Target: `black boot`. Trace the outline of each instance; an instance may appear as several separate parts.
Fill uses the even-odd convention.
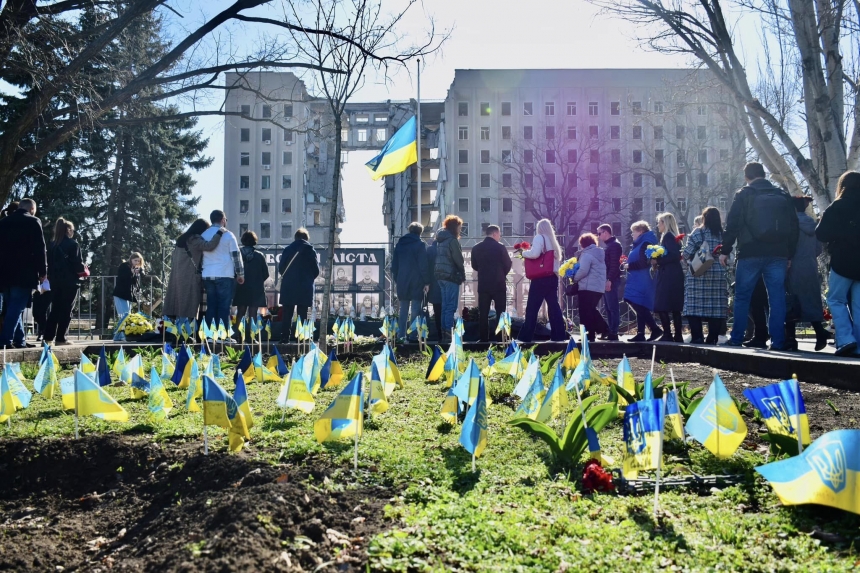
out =
[[[672,312],[674,328],[675,329],[674,336],[674,342],[679,343],[683,343],[683,323],[682,319],[681,314],[677,312]]]
[[[827,341],[833,337],[828,331],[824,329],[822,322],[818,322],[812,322],[811,324],[816,334],[816,341],[815,350],[819,351],[823,349],[827,346]]]
[[[662,326],[663,334],[658,341],[663,342],[673,342],[671,323],[670,317],[668,312],[659,312],[658,315]]]
[[[796,338],[796,322],[785,322],[785,350],[794,351],[798,351],[798,342]]]

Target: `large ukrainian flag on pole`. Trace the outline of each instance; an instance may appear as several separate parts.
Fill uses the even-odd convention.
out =
[[[365,164],[369,171],[373,180],[378,180],[385,176],[403,172],[408,167],[417,162],[417,154],[416,131],[417,125],[415,116],[413,116],[388,140],[378,155]]]

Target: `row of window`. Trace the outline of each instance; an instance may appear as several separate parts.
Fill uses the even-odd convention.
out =
[[[623,198],[615,197],[604,201],[611,212],[620,213],[625,207]],[[634,212],[642,212],[644,207],[643,197],[633,198],[629,205]],[[492,198],[483,197],[479,199],[481,212],[491,212]],[[458,198],[458,210],[462,213],[469,213],[469,198]],[[687,211],[687,199],[683,197],[675,197],[675,208],[680,211]],[[502,212],[513,212],[513,198],[502,198]],[[579,201],[576,197],[566,201],[568,212],[576,212],[579,207]],[[554,198],[546,198],[544,202],[546,206],[546,213],[554,213],[556,209],[556,202]],[[590,198],[588,207],[590,211],[601,211],[600,198]],[[665,210],[665,198],[654,198],[655,211],[661,212]],[[527,197],[524,202],[524,211],[532,211],[535,207],[535,200]],[[717,202],[720,209],[725,210],[727,203],[727,197],[719,197]]]
[[[675,187],[685,187],[692,184],[694,179],[699,187],[705,187],[712,183],[708,172],[700,172],[695,175],[683,172],[675,174]],[[602,180],[604,185],[609,182],[611,187],[618,188],[623,186],[624,175],[620,173],[610,173],[607,181],[605,173]],[[554,188],[561,182],[555,173],[543,173],[542,188]],[[541,183],[540,176],[536,178],[534,173],[523,173],[522,186],[527,189],[533,189],[537,183]],[[564,179],[568,188],[578,187],[578,182],[586,179],[574,173],[568,173]],[[596,188],[601,186],[601,173],[588,173],[589,187]],[[479,176],[479,188],[491,188],[491,174],[482,172]],[[637,188],[643,187],[645,179],[643,173],[632,173],[632,187]],[[501,188],[513,188],[513,173],[502,173]],[[458,187],[462,189],[469,187],[469,173],[459,173],[458,178]],[[655,187],[665,187],[665,174],[653,174]],[[728,172],[721,172],[719,176],[719,184],[728,186],[731,182]]]
[[[481,141],[491,141],[491,127],[482,125],[479,129],[479,136]],[[522,127],[522,136],[524,140],[534,140],[534,126],[526,125]],[[609,136],[611,140],[621,140],[621,125],[611,125]],[[654,140],[665,140],[665,133],[664,126],[652,126]],[[706,140],[708,136],[708,126],[696,126],[696,140]],[[458,140],[463,141],[469,140],[469,126],[458,126]],[[556,138],[556,126],[544,126],[544,139],[551,140]],[[686,125],[675,125],[675,139],[685,139],[687,135]],[[588,130],[589,139],[599,139],[600,135],[599,125],[589,125]],[[567,140],[576,140],[578,135],[577,126],[566,126]],[[631,135],[634,140],[643,140],[643,126],[633,126]],[[511,140],[511,126],[501,126],[501,140]],[[729,137],[729,131],[727,127],[719,127],[718,132],[719,139],[726,141]]]
[[[272,152],[265,151],[261,153],[261,165],[265,167],[268,166],[270,167],[272,163]],[[282,165],[293,165],[293,152],[289,151],[282,151]],[[250,166],[250,152],[240,152],[240,166]]]
[[[676,163],[680,166],[687,166],[689,151],[682,149],[676,149]],[[523,149],[522,154],[522,162],[528,164],[535,162],[535,149]],[[545,150],[544,155],[544,163],[553,164],[557,162],[558,154],[557,150]],[[568,149],[566,152],[568,164],[575,164],[578,160],[579,154],[577,149]],[[510,165],[513,161],[512,150],[501,150],[501,163]],[[621,164],[621,149],[611,149],[610,154],[610,162],[614,164]],[[598,164],[601,160],[601,150],[589,150],[589,159],[591,164]],[[469,164],[469,150],[461,149],[458,152],[458,164]],[[708,164],[708,149],[699,149],[697,154],[699,164]],[[490,150],[480,150],[480,164],[491,164]],[[663,149],[654,149],[653,159],[657,163],[664,162],[665,154]],[[633,163],[642,163],[642,150],[632,150]],[[719,149],[720,161],[729,161],[729,149]]]
[[[361,128],[355,130],[356,134],[356,141],[362,143],[371,141],[369,137],[372,132],[374,135],[374,142],[383,143],[387,140],[387,128],[376,128],[372,130],[370,129]],[[344,143],[348,141],[349,129],[341,129],[341,139]]]
[[[265,144],[271,144],[272,140],[272,128],[263,128],[260,130],[261,134],[261,141]],[[283,132],[283,141],[288,145],[292,145],[294,141],[294,130],[284,129]],[[240,128],[240,142],[250,142],[251,132],[250,128]]]
[[[283,198],[281,201],[281,213],[292,213],[292,200],[289,198]],[[271,200],[267,198],[262,198],[260,205],[260,213],[270,213]],[[239,205],[239,211],[241,215],[249,212],[249,200],[240,200]]]
[[[287,239],[292,240],[294,237],[293,226],[292,222],[284,222],[280,224],[281,231],[280,234],[280,239]],[[262,222],[259,224],[258,239],[271,239],[271,224],[268,222]],[[322,226],[322,214],[320,210],[314,210],[312,216],[313,226]],[[240,223],[239,228],[239,237],[249,230],[249,224],[245,223]]]
[[[273,117],[273,106],[268,104],[263,104],[261,108],[261,118],[265,119],[269,119]],[[252,114],[252,106],[248,104],[239,105],[239,111],[241,115],[249,117],[254,117]],[[288,119],[293,117],[293,104],[283,104],[283,113],[282,118]]]
[[[250,176],[244,175],[239,176],[239,186],[240,190],[246,190],[250,189]],[[281,184],[281,189],[292,189],[292,175],[282,175]],[[261,178],[261,184],[260,188],[264,190],[272,189],[271,184],[272,178],[268,175],[263,175]]]
[[[556,116],[556,105],[554,101],[544,102],[543,111],[545,116]],[[629,111],[634,115],[642,115],[644,107],[641,101],[630,102]],[[588,101],[588,116],[599,116],[600,104],[596,101]],[[533,102],[522,102],[522,116],[533,116],[535,107]],[[469,117],[469,102],[460,101],[458,105],[458,117]],[[620,116],[622,111],[622,105],[620,101],[610,102],[610,116]],[[490,102],[479,102],[480,116],[492,116]],[[512,102],[501,102],[501,116],[512,116]],[[566,116],[577,116],[577,102],[566,102]],[[659,101],[653,103],[653,112],[659,114],[665,113],[667,105]],[[677,104],[673,103],[669,106],[674,106],[674,112],[679,115],[686,112],[686,104]],[[707,106],[699,103],[696,107],[697,115],[702,116],[707,116]],[[724,114],[728,107],[724,104],[719,104],[719,111]]]

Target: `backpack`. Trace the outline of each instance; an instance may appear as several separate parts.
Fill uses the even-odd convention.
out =
[[[748,200],[746,218],[747,228],[753,240],[768,243],[775,243],[788,242],[791,237],[791,229],[796,217],[796,211],[787,194],[779,188],[773,187],[769,189],[755,189],[747,187],[753,191],[752,197]]]

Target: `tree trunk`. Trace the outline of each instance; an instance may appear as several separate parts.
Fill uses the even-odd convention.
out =
[[[332,283],[333,267],[337,234],[339,201],[340,201],[339,186],[341,175],[341,131],[342,127],[341,112],[341,102],[333,101],[331,106],[334,110],[334,137],[335,147],[332,186],[332,193],[329,222],[329,234],[327,260],[325,267],[325,278],[324,295],[320,318],[320,330],[318,346],[323,353],[327,352],[327,335]]]

